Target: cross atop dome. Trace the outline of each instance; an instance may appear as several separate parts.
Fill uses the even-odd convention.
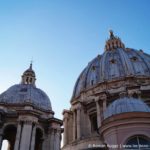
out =
[[[109,50],[107,51],[113,50],[119,48],[125,48],[124,44],[119,37],[115,36],[112,30],[109,31],[110,36],[108,40],[106,42],[105,46],[105,50]]]
[[[35,74],[34,70],[32,68],[32,60],[29,67],[24,73],[23,72],[21,84],[31,84],[35,86],[36,77]]]
[[[31,61],[29,69],[32,70],[32,61]]]

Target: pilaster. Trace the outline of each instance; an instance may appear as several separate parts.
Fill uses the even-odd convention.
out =
[[[97,113],[97,127],[99,128],[101,125],[101,112],[99,102],[99,97],[95,98],[96,107]]]
[[[77,139],[80,139],[81,137],[81,105],[80,103],[77,107]]]
[[[77,140],[76,139],[76,113],[74,109],[73,111],[73,141]]]
[[[25,123],[24,121],[22,132],[21,141],[20,146],[20,150],[29,150],[30,146],[31,135],[32,129],[32,122],[30,121],[26,121]]]
[[[34,125],[33,128],[32,132],[31,145],[31,150],[34,150],[35,148],[35,142],[36,130],[36,125]]]
[[[66,112],[64,112],[64,117],[63,122],[64,128],[64,132],[63,137],[64,135],[63,141],[64,139],[64,144],[65,146],[68,142],[68,113]]]

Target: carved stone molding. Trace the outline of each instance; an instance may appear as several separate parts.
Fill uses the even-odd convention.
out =
[[[33,123],[37,124],[38,122],[38,118],[31,116],[19,116],[19,120],[18,118],[19,122],[23,122],[27,124],[32,124]]]
[[[131,89],[133,90],[128,90],[128,94],[131,98],[132,97],[135,95],[133,94],[137,94],[138,97],[140,97],[141,93],[142,92],[138,89]]]

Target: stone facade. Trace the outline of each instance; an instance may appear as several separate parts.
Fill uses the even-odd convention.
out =
[[[87,67],[83,70],[76,82],[71,100],[71,108],[68,110],[63,111],[64,120],[63,118],[64,132],[63,138],[64,144],[62,150],[66,150],[99,149],[108,149],[121,150],[126,149],[122,146],[130,145],[129,149],[133,149],[131,142],[133,140],[137,146],[137,150],[139,149],[139,144],[140,143],[136,144],[137,139],[142,144],[141,140],[146,142],[149,149],[150,149],[150,103],[150,55],[145,53],[141,50],[135,50],[131,48],[126,48],[121,39],[115,36],[111,30],[110,34],[110,38],[106,41],[105,50],[103,54],[98,56],[90,62],[89,62]],[[106,112],[111,115],[105,117]],[[115,107],[114,111],[113,113],[111,107]],[[143,104],[140,108],[138,104]],[[105,148],[102,146],[105,145]]]
[[[9,150],[60,150],[60,146],[62,129],[62,121],[54,117],[54,113],[52,110],[49,98],[44,92],[36,87],[35,82],[36,78],[35,77],[35,73],[32,69],[32,63],[29,68],[23,74],[21,83],[13,86],[0,95],[0,150],[1,148],[3,140],[7,140],[9,144]]]

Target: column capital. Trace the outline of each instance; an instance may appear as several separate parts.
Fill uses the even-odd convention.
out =
[[[107,95],[106,94],[102,94],[98,96],[95,96],[94,98],[95,103],[96,102],[107,99]]]
[[[95,99],[95,102],[97,102],[101,99],[99,97],[95,97],[94,101]]]
[[[81,94],[81,100],[83,101],[85,99],[86,95],[83,91]]]
[[[78,103],[76,109],[79,110],[80,110],[82,106],[81,103]]]
[[[70,118],[69,117],[69,111],[68,110],[64,110],[62,114],[63,114],[63,120]]]
[[[71,108],[71,111],[74,113],[76,109],[77,108],[73,105]]]
[[[50,127],[49,129],[49,133],[54,134],[58,132],[59,133],[63,132],[62,131],[62,128],[56,128]]]
[[[38,122],[38,118],[31,116],[19,116],[18,122],[24,122],[26,124],[33,124],[31,123],[37,124]]]
[[[64,109],[62,113],[63,116],[65,114],[68,113],[66,114],[71,113],[71,111],[66,109]]]
[[[133,94],[137,94],[138,97],[140,97],[141,93],[142,92],[138,89],[131,89],[133,90],[128,90],[128,95],[131,97],[135,95]]]
[[[102,94],[101,96],[100,94],[100,99],[103,100],[107,99],[107,95],[106,94]]]
[[[53,134],[54,134],[54,128],[50,127],[48,131],[48,133]]]
[[[71,109],[74,114],[75,110],[80,110],[82,106],[81,103],[79,103],[73,106],[72,107]]]
[[[122,98],[126,96],[127,96],[127,92],[125,91],[123,91],[119,93],[119,97]]]
[[[63,117],[63,121],[68,120],[69,117],[68,114],[65,114]]]
[[[56,130],[57,134],[61,134],[62,133],[62,129],[61,128]]]

